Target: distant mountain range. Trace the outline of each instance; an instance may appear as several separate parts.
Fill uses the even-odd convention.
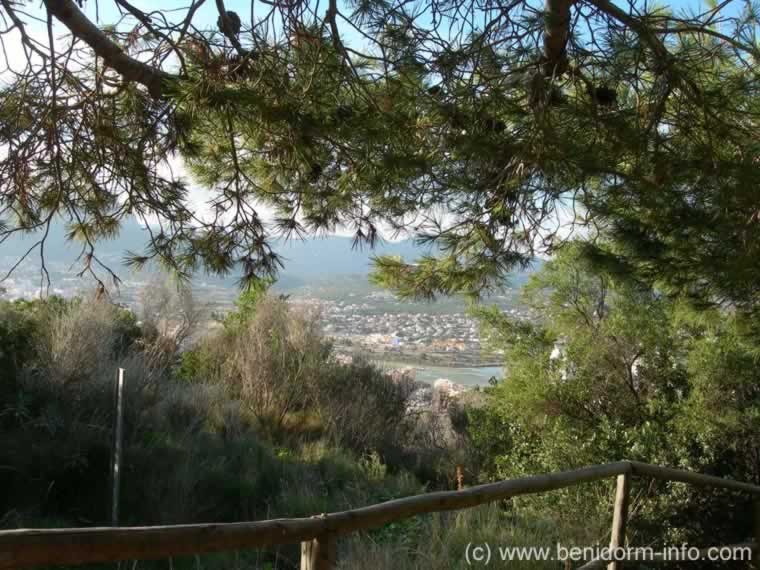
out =
[[[352,248],[353,240],[349,237],[333,236],[290,241],[274,240],[274,249],[283,256],[284,267],[279,276],[278,289],[293,289],[319,281],[324,282],[349,275],[358,278],[366,278],[371,270],[371,257],[381,255],[400,255],[406,260],[414,260],[431,251],[431,247],[422,247],[409,240],[379,243],[373,248]],[[121,265],[127,251],[142,252],[148,240],[148,234],[138,223],[124,223],[117,238],[97,243],[97,251],[100,258],[117,268]],[[52,225],[45,246],[45,254],[47,259],[55,262],[57,267],[72,266],[81,250],[80,245],[66,241],[64,224],[57,223]],[[35,234],[26,236],[16,235],[0,245],[0,270],[21,256],[42,236]],[[232,285],[239,276],[231,275],[224,278],[203,276],[204,281],[220,282]],[[516,273],[511,283],[512,287],[521,285],[528,273]],[[31,261],[39,260],[36,252]]]
[[[282,255],[284,263],[281,280],[283,287],[290,281],[299,280],[310,282],[348,275],[367,277],[372,269],[371,257],[383,255],[398,255],[407,260],[414,260],[425,254],[430,252],[430,248],[420,247],[411,240],[377,243],[373,248],[365,247],[361,248],[353,247],[353,239],[335,235],[301,241],[280,242],[275,245],[275,250]]]

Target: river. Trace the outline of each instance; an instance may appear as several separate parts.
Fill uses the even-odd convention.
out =
[[[436,379],[444,378],[456,383],[462,384],[468,386],[487,386],[490,378],[495,377],[501,380],[503,373],[503,368],[491,366],[481,367],[452,367],[417,365],[387,360],[379,360],[375,362],[381,367],[389,369],[410,367],[415,369],[416,373],[416,380],[426,382],[432,384]]]

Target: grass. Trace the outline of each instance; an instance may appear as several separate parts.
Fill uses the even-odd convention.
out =
[[[493,557],[490,566],[498,568],[533,569],[557,569],[558,561],[524,561],[502,562],[498,559],[498,547],[549,547],[553,550],[558,542],[566,546],[587,546],[595,542],[594,533],[590,529],[581,527],[560,528],[554,520],[545,520],[522,514],[508,504],[490,504],[476,508],[448,513],[441,513],[418,517],[391,524],[370,533],[351,537],[342,546],[338,569],[370,568],[378,570],[455,569],[470,567],[465,557],[469,545],[490,545]]]

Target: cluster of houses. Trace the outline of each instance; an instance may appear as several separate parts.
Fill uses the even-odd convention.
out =
[[[324,331],[334,337],[344,337],[360,343],[376,345],[393,346],[430,345],[435,342],[452,342],[454,346],[461,348],[472,347],[479,344],[479,330],[476,322],[463,313],[380,312],[374,307],[366,303],[350,303],[339,301],[337,302],[325,302],[321,305],[322,315],[326,322]]]
[[[429,411],[440,414],[446,413],[451,402],[469,389],[462,384],[456,383],[444,378],[437,379],[432,384],[416,381],[415,369],[411,367],[405,367],[391,370],[386,373],[389,379],[395,382],[404,383],[412,387],[409,398],[409,410],[414,411]]]

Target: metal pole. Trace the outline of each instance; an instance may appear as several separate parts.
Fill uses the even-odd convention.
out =
[[[112,481],[112,500],[111,509],[112,519],[111,524],[115,527],[119,525],[119,510],[120,478],[122,455],[123,423],[123,407],[124,369],[119,367],[117,380],[115,388],[115,404],[114,437],[111,477]]]

